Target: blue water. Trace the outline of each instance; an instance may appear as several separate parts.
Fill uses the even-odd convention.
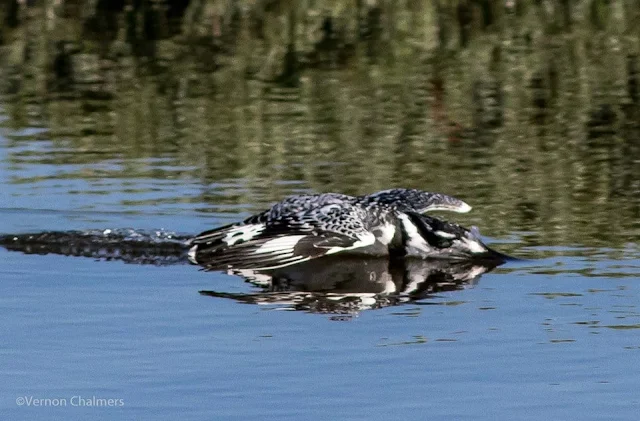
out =
[[[416,303],[358,312],[345,317],[288,310],[288,306],[259,306],[198,294],[201,289],[245,294],[257,289],[233,275],[201,271],[189,265],[159,267],[54,255],[38,256],[0,250],[0,418],[8,420],[154,420],[163,419],[280,420],[451,419],[460,420],[537,419],[638,420],[640,380],[637,367],[640,356],[640,249],[633,243],[604,248],[576,244],[551,247],[528,245],[516,228],[510,236],[492,239],[498,248],[508,242],[513,252],[531,260],[509,264],[482,276],[477,285],[458,291],[440,293]],[[182,179],[178,182],[149,178],[95,180],[59,176],[78,170],[65,164],[49,165],[10,161],[16,147],[0,136],[0,232],[25,232],[116,227],[169,230],[192,233],[243,217],[255,203],[211,211],[196,199],[181,202],[162,198],[194,197],[200,189],[197,180]],[[87,407],[93,398],[115,401],[112,406]],[[222,186],[221,195],[238,187]],[[27,143],[34,150],[45,145]],[[145,197],[156,203],[138,203]],[[37,407],[33,399],[46,400]]]
[[[335,322],[326,316],[271,310],[197,295],[199,289],[210,287],[231,291],[248,289],[231,276],[200,272],[189,266],[161,267],[98,263],[89,260],[51,256],[37,257],[3,252],[0,310],[2,318],[0,358],[2,409],[8,419],[170,419],[324,419],[328,414],[337,419],[388,419],[400,414],[407,419],[537,419],[541,416],[569,419],[635,419],[639,402],[636,363],[640,346],[637,279],[531,274],[526,266],[484,276],[476,288],[441,295],[432,301],[440,305],[412,305],[363,312],[349,322]],[[76,396],[123,399],[122,408],[57,407],[17,407],[16,397],[69,398]],[[543,263],[577,265],[581,258],[568,258]],[[542,295],[551,291],[580,295],[550,299]],[[602,270],[621,263],[604,260],[597,267]],[[635,325],[636,329],[616,329],[611,327]]]

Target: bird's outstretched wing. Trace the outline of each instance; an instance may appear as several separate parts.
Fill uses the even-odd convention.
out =
[[[360,202],[365,205],[377,204],[394,206],[401,210],[422,213],[433,211],[450,211],[460,213],[464,213],[468,212],[472,209],[470,205],[461,200],[454,197],[439,193],[427,192],[415,189],[396,188],[396,189],[385,190],[365,196],[361,196],[356,199]]]
[[[326,255],[369,246],[375,243],[375,235],[367,230],[364,223],[364,210],[358,207],[343,203],[330,204],[293,213],[285,212],[273,217],[265,215],[261,218],[250,218],[239,224],[235,224],[204,232],[191,241],[192,246],[189,255],[191,261],[211,270],[234,268],[268,270],[287,266]]]

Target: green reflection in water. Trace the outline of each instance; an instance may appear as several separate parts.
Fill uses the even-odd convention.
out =
[[[583,294],[564,292],[556,292],[552,293],[531,293],[528,295],[534,295],[541,296],[548,299],[552,299],[564,297],[575,297],[582,296]]]
[[[638,7],[631,2],[545,2],[523,1],[382,2],[316,1],[231,2],[166,0],[142,2],[47,2],[35,8],[18,4],[1,12],[0,47],[0,106],[7,118],[1,124],[8,141],[8,162],[12,183],[34,185],[57,179],[175,181],[200,187],[185,197],[142,198],[121,203],[122,207],[163,203],[200,203],[202,208],[256,210],[288,194],[304,191],[365,193],[398,185],[451,193],[474,205],[474,212],[456,218],[463,224],[482,226],[482,232],[499,237],[517,230],[528,245],[625,244],[640,236],[640,121]],[[154,192],[154,186],[122,185],[127,191]],[[56,168],[45,174],[30,171],[40,165]],[[109,189],[86,193],[109,195]]]
[[[611,329],[623,330],[632,329],[640,329],[640,324],[635,324],[631,325],[612,325],[602,326]]]

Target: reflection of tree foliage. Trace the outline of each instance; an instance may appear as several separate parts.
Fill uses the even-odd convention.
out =
[[[482,224],[484,230],[502,234],[514,228],[539,231],[545,244],[575,242],[590,238],[608,242],[632,236],[640,213],[640,142],[638,84],[638,22],[640,10],[633,2],[460,0],[456,1],[302,1],[114,0],[28,2],[11,0],[0,11],[0,83],[9,134],[27,127],[42,127],[46,132],[35,137],[51,140],[55,146],[45,162],[91,167],[62,177],[137,177],[198,179],[205,186],[200,197],[180,199],[208,203],[256,203],[258,207],[298,188],[362,193],[396,185],[446,191],[476,204],[475,212],[462,222]],[[151,157],[167,163],[163,170],[143,163]],[[123,166],[93,168],[120,159]],[[12,142],[39,139],[12,136]]]

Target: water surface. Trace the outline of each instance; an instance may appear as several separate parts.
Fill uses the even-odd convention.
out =
[[[492,247],[522,258],[453,288],[436,290],[418,299],[332,312],[280,302],[262,303],[241,298],[264,292],[232,274],[200,271],[191,265],[140,265],[78,257],[24,254],[0,249],[0,414],[8,420],[91,419],[352,419],[568,419],[637,420],[640,397],[637,363],[640,354],[640,161],[637,33],[626,23],[627,11],[577,3],[568,27],[533,4],[498,14],[488,23],[475,11],[466,26],[450,22],[456,11],[417,5],[359,12],[371,26],[358,33],[349,8],[327,8],[334,29],[327,28],[324,13],[312,8],[265,8],[260,27],[251,18],[220,8],[169,12],[221,25],[210,36],[199,26],[187,35],[179,25],[155,36],[134,27],[126,12],[147,20],[152,12],[114,10],[116,20],[86,24],[70,10],[30,8],[19,24],[1,28],[0,167],[0,233],[127,228],[191,234],[248,216],[289,193],[330,191],[361,194],[397,186],[422,188],[458,196],[475,207],[466,215],[441,215],[467,226],[476,225]],[[290,40],[286,25],[293,25],[299,67],[280,66]],[[123,400],[113,407],[73,406],[72,397]],[[18,397],[67,400],[58,406],[17,405]],[[302,37],[323,27],[326,41]],[[429,30],[437,20],[444,33]],[[60,16],[50,27],[43,19]]]

